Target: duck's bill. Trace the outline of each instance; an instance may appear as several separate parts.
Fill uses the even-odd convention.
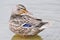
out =
[[[27,10],[23,10],[23,11],[26,15],[28,12]]]
[[[23,10],[24,15],[25,14],[32,15],[29,11],[25,10]]]

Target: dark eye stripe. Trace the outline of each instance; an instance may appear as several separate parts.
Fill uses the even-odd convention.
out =
[[[21,9],[16,9],[19,10]]]
[[[27,9],[21,8],[20,9],[16,9],[18,10],[22,9],[25,10]]]

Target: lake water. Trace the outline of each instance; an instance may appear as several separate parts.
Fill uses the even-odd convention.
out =
[[[52,25],[50,26],[49,24],[50,27],[46,29],[40,33],[38,35],[44,40],[60,40],[60,0],[0,0],[0,40],[11,40],[14,35],[14,33],[12,33],[9,29],[9,27],[8,23],[10,16],[12,12],[12,8],[16,5],[18,4],[22,4],[26,6],[27,10],[33,14],[33,16],[37,17],[38,18],[42,18],[40,19],[46,20],[50,22],[51,22]],[[39,38],[39,37],[38,36],[38,38]],[[33,39],[33,38],[32,37],[32,39]]]

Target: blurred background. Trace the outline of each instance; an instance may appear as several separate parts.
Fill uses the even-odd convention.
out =
[[[51,26],[40,33],[37,35],[40,35],[41,36],[43,40],[60,40],[60,0],[0,0],[0,40],[11,40],[11,39],[14,34],[15,33],[12,33],[9,29],[8,21],[9,21],[10,16],[12,12],[12,8],[16,5],[18,4],[22,4],[25,5],[25,6],[29,12],[31,12],[33,15],[34,16],[41,19],[46,20],[51,22],[52,26]]]

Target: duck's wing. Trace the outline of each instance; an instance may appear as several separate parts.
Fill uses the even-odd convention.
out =
[[[45,23],[41,23],[42,20],[40,19],[36,19],[28,15],[11,15],[10,22],[11,24],[15,24],[15,27],[17,25],[21,26],[21,25],[26,23],[33,26],[34,27],[39,26],[39,27],[43,25]]]

